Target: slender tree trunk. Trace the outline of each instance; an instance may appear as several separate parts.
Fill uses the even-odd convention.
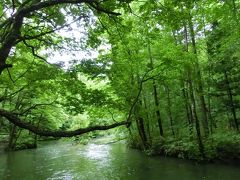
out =
[[[145,150],[146,149],[148,149],[148,142],[145,130],[144,123],[144,119],[142,117],[138,117],[139,130],[141,135]]]
[[[208,97],[208,115],[210,122],[210,133],[213,134],[213,129],[216,129],[217,128],[216,123],[213,117],[212,118],[211,105],[211,99],[212,98]]]
[[[157,119],[158,126],[159,128],[160,136],[164,136],[163,128],[162,123],[161,115],[160,112],[159,101],[158,97],[157,88],[156,82],[153,78],[153,89],[154,99],[156,111],[155,111]],[[150,42],[148,42],[148,49],[150,64],[150,68],[152,69],[154,68],[152,55],[150,46]]]
[[[157,87],[155,81],[153,81],[154,98],[156,111],[157,120],[160,134],[160,136],[164,136],[162,122],[161,116],[159,108],[159,103],[158,98]]]
[[[171,107],[172,107],[170,96],[170,91],[168,85],[165,84],[164,86],[166,91],[167,97],[167,111],[170,122],[171,129],[173,137],[174,135],[175,137],[175,134],[173,124],[173,119]]]
[[[196,103],[194,95],[192,82],[189,78],[189,87],[190,91],[191,105],[191,110],[193,119],[195,123],[195,128],[197,135],[198,142],[199,148],[200,153],[202,157],[205,157],[204,148],[204,146],[202,140],[200,126],[199,120],[197,114],[196,107]]]
[[[227,92],[229,99],[230,103],[230,107],[232,114],[233,119],[235,128],[238,132],[239,131],[239,127],[237,118],[236,111],[233,98],[232,89],[231,90],[229,79],[226,71],[224,71],[224,75],[227,87]]]
[[[191,74],[190,69],[186,69],[187,75],[187,80],[189,87],[189,93],[191,105],[190,111],[191,117],[193,122],[195,122],[195,128],[197,135],[198,144],[199,148],[199,151],[202,157],[205,157],[204,150],[204,146],[202,140],[201,134],[200,125],[197,113],[196,107],[196,103],[194,93],[193,84],[191,79],[192,75]],[[184,31],[185,47],[185,51],[188,52],[188,33],[186,24],[184,21]],[[195,39],[193,35],[193,26],[189,26],[192,27],[192,29],[189,31],[192,31],[191,34],[192,39],[193,47],[195,47],[195,52],[196,54],[196,50]],[[187,97],[187,92],[186,94],[184,93],[186,97]],[[188,104],[188,101],[186,101],[186,104]],[[188,98],[185,99],[188,100]]]
[[[142,114],[142,112],[143,114],[142,109],[144,106],[142,99],[142,95],[139,98],[137,103],[134,109],[136,120],[138,130],[140,138],[141,138],[141,141],[144,149],[148,149],[149,147],[148,139],[146,133],[145,125],[144,123],[144,119]],[[138,71],[137,72],[137,81],[138,87],[140,86],[141,82],[141,81]],[[141,88],[143,88],[142,86]],[[142,94],[144,93],[140,93]]]
[[[185,86],[184,77],[183,79],[182,86],[183,96],[185,100],[185,106],[187,114],[189,127],[190,134],[190,138],[193,132],[193,116],[191,108],[191,103],[189,102],[189,98],[190,94],[189,96],[187,89],[189,88],[185,88]],[[189,51],[188,32],[186,22],[184,22],[184,39],[185,51],[187,52]],[[189,74],[187,69],[186,68],[187,74],[187,84],[190,82],[188,82],[189,80]],[[187,85],[186,87],[188,87]]]
[[[150,145],[152,144],[152,140],[150,128],[150,124],[149,111],[148,113],[149,109],[147,105],[147,99],[145,95],[143,95],[143,103],[146,115],[146,124],[145,122],[146,126],[146,129],[148,137],[148,141]]]
[[[0,118],[0,131],[3,129],[4,125],[4,120],[1,116]],[[7,102],[3,99],[4,100],[0,101],[0,104],[3,109],[5,108],[5,103]],[[6,97],[8,93],[8,89],[6,88],[5,87],[4,96],[5,97]]]
[[[211,103],[211,98],[212,100],[210,93],[211,86],[212,85],[208,84],[208,93],[207,100],[208,108],[207,106],[208,112],[208,118],[210,125],[210,133],[213,134],[213,130],[215,127],[215,129],[217,128],[215,120],[212,115],[212,113],[211,108],[212,110]],[[205,16],[204,16],[206,12],[205,13],[204,7],[200,7],[202,11],[202,15],[201,18],[203,26],[204,37],[206,40],[207,36],[207,32],[206,27],[207,27],[205,21]],[[209,57],[209,56],[207,57],[208,61],[208,67],[209,65],[208,75],[209,81],[213,81],[211,70],[211,61]]]
[[[210,94],[211,92],[211,85],[212,84],[208,83],[208,89],[207,87],[208,95],[207,99],[208,109],[208,115],[210,126],[210,133],[213,134],[213,129],[216,129],[217,127],[215,120],[212,115],[212,98]],[[209,68],[208,73],[209,82],[213,82],[214,81],[212,76],[210,63],[210,59],[208,57],[208,64]]]
[[[191,104],[189,102],[189,96],[184,84],[184,82],[181,84],[183,84],[182,87],[182,92],[185,104],[186,113],[187,117],[187,121],[189,128],[190,137],[192,136],[193,132],[193,117],[191,111]]]
[[[14,142],[16,137],[16,133],[17,127],[16,125],[11,125],[10,136],[9,135],[8,149],[10,150],[14,148]]]
[[[14,140],[15,138],[13,145],[13,147],[15,147],[17,143],[17,141],[21,134],[22,130],[21,128],[16,134]]]
[[[143,149],[148,149],[149,147],[147,138],[144,125],[144,120],[141,116],[139,110],[140,112],[139,106],[141,105],[137,105],[135,108],[135,114],[137,126],[138,131],[143,147]]]
[[[229,128],[231,129],[235,129],[235,128],[232,121],[230,116],[232,115],[229,115],[229,110],[227,107],[226,110],[227,114],[226,112],[228,122],[229,124]]]
[[[17,134],[17,126],[15,124],[11,124],[11,127],[9,139],[8,149],[14,149],[16,142],[18,137],[16,136]],[[20,99],[21,95],[19,94],[18,93],[17,101],[15,105],[15,108],[16,110],[19,109],[20,103]]]
[[[212,103],[211,88],[211,83],[208,83],[207,94],[208,94],[207,97],[207,102],[208,116],[210,128],[210,133],[213,134],[213,130],[217,128],[217,126],[215,120],[212,115]],[[210,63],[210,59],[208,57],[208,67],[209,65],[208,69],[209,67],[208,74],[208,79],[209,77],[208,81],[210,82],[213,82],[214,81],[212,76]]]
[[[38,147],[37,146],[38,137],[36,133],[34,136],[34,147]]]
[[[196,56],[195,66],[196,70],[197,83],[198,87],[198,93],[200,100],[201,110],[203,119],[202,120],[203,125],[204,129],[205,136],[208,136],[209,134],[208,117],[208,111],[206,105],[204,94],[204,92],[202,78],[201,72],[197,55],[197,48],[196,46],[195,35],[192,20],[190,17],[189,21],[189,25],[191,40],[192,44],[193,52]]]

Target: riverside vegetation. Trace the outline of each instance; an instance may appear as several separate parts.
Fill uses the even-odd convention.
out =
[[[226,160],[240,160],[240,136],[239,132],[240,102],[240,18],[240,1],[192,0],[145,0],[141,1],[129,0],[120,1],[116,0],[99,1],[95,0],[43,0],[39,1],[21,0],[2,0],[0,6],[0,140],[10,150],[37,147],[37,141],[46,137],[58,138],[63,137],[75,137],[82,140],[102,134],[106,134],[105,130],[112,129],[110,134],[115,134],[120,138],[127,137],[127,141],[130,147],[140,149],[149,154],[158,154],[190,159],[205,160],[221,159]],[[98,57],[82,57],[81,51],[94,51],[98,51]],[[55,52],[61,52],[58,63],[49,63]],[[65,61],[66,53],[75,55],[67,66]],[[74,36],[75,31],[85,34],[81,37]]]

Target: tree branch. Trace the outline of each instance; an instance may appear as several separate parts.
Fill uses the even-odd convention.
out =
[[[28,85],[26,85],[16,91],[8,95],[0,97],[0,102],[1,102],[8,99],[9,97],[13,97],[17,94],[25,89]]]
[[[156,69],[156,68],[160,66],[160,65],[158,66],[153,69],[148,70],[143,76],[140,81],[139,86],[138,93],[134,100],[134,101],[131,107],[130,108],[127,119],[126,121],[128,122],[127,127],[131,124],[131,116],[135,106],[137,103],[141,94],[143,86],[143,83],[149,81],[147,80],[155,79],[153,78],[157,76],[158,75],[154,76],[153,76],[146,78],[149,74],[151,72]]]
[[[36,55],[35,48],[35,47],[27,43],[26,40],[23,39],[23,43],[28,47],[31,48],[32,54],[34,56],[44,61],[49,64],[46,59],[37,54]]]
[[[69,26],[74,23],[82,19],[83,18],[84,18],[88,17],[83,15],[77,18],[73,21],[69,23],[63,25],[59,27],[57,27],[54,29],[48,31],[42,32],[36,35],[32,35],[32,36],[27,35],[20,37],[19,41],[17,42],[20,42],[24,40],[28,40],[37,39],[43,36],[53,33],[62,29]],[[38,28],[39,30],[39,27]]]
[[[108,125],[104,125],[92,126],[84,128],[80,128],[76,130],[71,131],[51,130],[42,129],[34,126],[34,125],[28,122],[24,122],[18,117],[12,113],[2,109],[0,109],[0,116],[2,116],[4,117],[9,121],[17,126],[28,130],[38,135],[43,136],[62,137],[72,137],[78,135],[84,134],[93,131],[102,130],[106,130],[114,128],[120,126],[129,124],[128,123],[127,121],[123,121],[115,123]]]
[[[122,15],[119,13],[113,12],[106,9],[100,7],[100,6],[94,4],[98,4],[99,3],[95,0],[47,0],[49,1],[45,1],[34,4],[28,7],[23,8],[22,11],[24,14],[28,14],[35,11],[45,8],[50,7],[57,5],[64,4],[79,4],[84,3],[88,4],[95,9],[101,12],[103,12],[107,14],[118,15]]]
[[[39,106],[47,106],[51,105],[56,101],[54,100],[53,102],[49,103],[45,103],[35,104],[26,109],[22,112],[18,113],[14,113],[14,114],[19,115],[23,115],[30,112],[31,110],[35,109]]]
[[[102,8],[98,5],[98,1],[94,0],[49,0],[45,1],[41,1],[36,3],[34,3],[28,6],[24,5],[19,8],[16,13],[11,16],[10,18],[5,21],[6,22],[10,21],[11,22],[11,26],[8,30],[6,37],[2,43],[2,45],[0,48],[0,55],[1,53],[0,60],[0,76],[2,72],[5,68],[12,67],[12,65],[10,65],[6,64],[6,61],[13,46],[18,42],[21,37],[21,29],[23,25],[23,21],[25,17],[32,13],[45,8],[52,7],[56,5],[67,4],[79,4],[83,3],[87,4],[97,10],[108,14],[115,15],[119,15],[121,14],[115,12],[109,11],[106,9]],[[30,2],[31,1],[26,1],[26,3]]]

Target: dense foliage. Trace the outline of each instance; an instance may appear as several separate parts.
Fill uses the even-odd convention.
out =
[[[5,1],[0,6],[1,19],[0,24],[1,29],[0,64],[1,75],[0,96],[1,109],[11,113],[14,118],[32,125],[36,129],[25,127],[33,133],[32,138],[36,139],[34,132],[41,135],[37,129],[43,129],[47,130],[60,129],[64,132],[79,128],[91,127],[99,124],[103,125],[120,122],[111,128],[120,125],[127,124],[127,128],[121,131],[128,136],[129,146],[140,148],[151,154],[157,153],[186,158],[200,159],[225,158],[240,158],[240,137],[239,133],[240,99],[239,75],[240,69],[240,27],[239,22],[240,0],[222,1],[205,0],[197,1],[192,0],[170,1],[161,0],[135,1],[79,1],[75,0],[63,1]],[[97,58],[81,59],[77,57],[72,62],[70,67],[64,69],[60,64],[48,64],[44,62],[50,58],[49,49],[66,53],[73,53],[85,49],[99,49],[99,54]],[[16,121],[5,121],[10,118],[0,111],[1,132],[10,133],[9,143],[11,147],[23,130],[22,137],[29,137],[28,132],[17,127]],[[67,37],[59,33],[60,28],[70,32],[72,23],[76,23],[79,29],[85,29],[86,37],[79,39],[75,37]],[[19,14],[23,11],[21,27],[16,29],[15,25],[19,24]],[[9,50],[6,57],[6,50]]]

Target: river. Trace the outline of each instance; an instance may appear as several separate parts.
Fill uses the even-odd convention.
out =
[[[240,167],[238,166],[218,164],[202,164],[200,165],[192,161],[182,160],[173,158],[159,157],[149,157],[139,151],[127,148],[124,143],[118,143],[106,145],[92,144],[85,145],[75,144],[74,145],[69,142],[55,141],[49,142],[41,142],[38,148],[13,152],[0,152],[0,180],[57,180],[109,180],[240,180]]]

